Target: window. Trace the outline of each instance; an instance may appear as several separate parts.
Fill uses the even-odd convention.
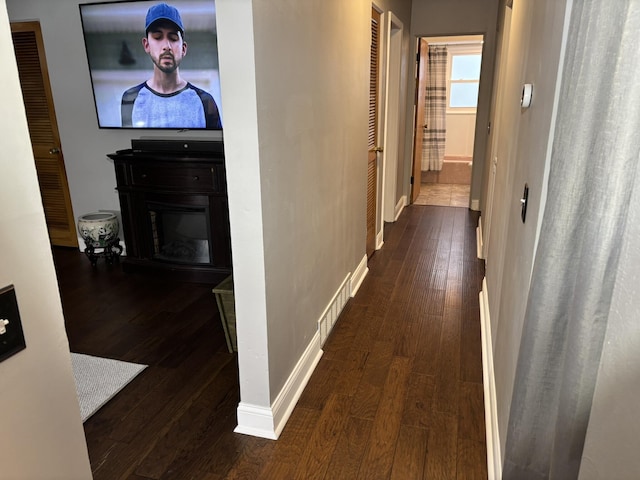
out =
[[[450,45],[449,50],[450,61],[448,99],[448,109],[451,113],[456,111],[460,112],[475,111],[477,106],[481,60],[481,44],[479,45]]]

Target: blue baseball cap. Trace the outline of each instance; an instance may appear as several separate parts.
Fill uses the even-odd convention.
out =
[[[151,24],[159,20],[168,20],[175,24],[181,32],[184,32],[184,27],[179,12],[176,8],[165,3],[160,3],[149,8],[146,16],[145,27],[145,31],[148,31]]]

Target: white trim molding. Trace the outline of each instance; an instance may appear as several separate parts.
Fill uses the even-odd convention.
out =
[[[384,244],[384,239],[383,241],[384,236],[384,232],[382,228],[381,231],[377,234],[376,239],[376,244],[375,248],[376,250],[380,250]]]
[[[403,195],[399,200],[396,205],[395,208],[395,212],[394,221],[397,221],[404,208],[407,204],[407,196]]]
[[[358,266],[351,276],[350,289],[350,296],[353,297],[355,296],[361,285],[369,270],[367,264],[367,255],[365,254],[361,260]]]
[[[485,259],[484,252],[483,240],[482,229],[482,217],[480,217],[478,221],[478,226],[476,230],[477,250],[477,257],[484,260]]]
[[[483,377],[486,433],[487,463],[488,480],[497,480],[502,478],[502,462],[498,424],[495,381],[490,319],[486,277],[484,277],[482,285],[482,290],[479,295],[480,305],[482,350]]]
[[[240,402],[237,409],[238,425],[233,432],[275,440],[278,438],[318,363],[322,355],[319,332],[316,332],[288,379],[270,408],[262,407]]]

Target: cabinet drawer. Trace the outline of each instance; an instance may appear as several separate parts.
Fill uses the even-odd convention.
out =
[[[214,166],[195,166],[191,165],[171,166],[149,165],[135,165],[134,163],[131,167],[131,178],[133,186],[146,187],[150,187],[156,189],[168,189],[175,190],[219,192],[219,183]]]

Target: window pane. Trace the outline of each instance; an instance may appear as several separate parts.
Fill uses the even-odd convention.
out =
[[[480,75],[481,55],[477,54],[472,55],[454,55],[452,59],[452,63],[451,80],[478,80]]]
[[[477,106],[478,88],[479,84],[474,82],[475,83],[452,83],[450,93],[450,107],[461,107],[474,108]]]

